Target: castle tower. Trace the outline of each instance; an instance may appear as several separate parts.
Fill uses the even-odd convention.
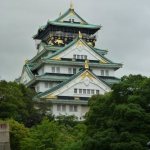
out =
[[[122,66],[122,64],[113,62],[105,57],[107,50],[101,49],[95,47],[95,43],[97,39],[96,34],[101,28],[101,26],[97,25],[90,24],[77,14],[72,4],[69,9],[63,14],[59,16],[56,20],[52,21],[48,21],[46,25],[39,28],[37,34],[32,37],[36,41],[37,55],[30,60],[26,61],[25,66],[24,64],[22,74],[19,82],[24,84],[28,87],[34,88],[38,95],[33,99],[37,102],[45,102],[51,105],[50,110],[54,116],[64,115],[73,115],[77,116],[79,120],[83,119],[85,114],[88,110],[88,100],[92,95],[97,94],[103,94],[110,91],[112,84],[119,82],[119,79],[115,77],[114,73]]]

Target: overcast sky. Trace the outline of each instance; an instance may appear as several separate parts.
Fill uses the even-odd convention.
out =
[[[124,67],[116,72],[116,76],[120,77],[124,75],[133,74],[140,74],[148,76],[150,75],[150,0],[74,0],[73,3],[74,3],[75,11],[88,22],[94,24],[103,25],[102,29],[98,33],[99,36],[97,44],[97,48],[108,49],[109,54],[106,56],[114,62],[123,63]],[[13,80],[20,76],[25,59],[31,59],[36,53],[35,44],[32,38],[33,35],[36,34],[38,28],[43,25],[46,24],[48,19],[53,20],[58,17],[60,12],[63,13],[68,9],[70,4],[70,0],[0,0],[0,79]]]

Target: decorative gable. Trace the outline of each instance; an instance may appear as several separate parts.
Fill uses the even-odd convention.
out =
[[[88,70],[84,70],[86,71],[83,71],[76,77],[71,80],[71,82],[69,79],[69,82],[61,83],[58,87],[58,89],[56,86],[54,92],[53,90],[48,92],[48,90],[45,94],[43,93],[44,96],[41,96],[41,98],[52,99],[52,98],[56,98],[58,96],[63,96],[80,97],[90,97],[95,94],[103,94],[110,91],[111,90],[109,86],[103,81],[98,79],[95,75]]]
[[[76,23],[80,23],[83,24],[84,22],[76,15],[74,11],[70,11],[67,16],[66,16],[59,21],[64,22]]]
[[[70,7],[70,9],[66,12],[64,14],[60,15],[61,16],[54,21],[61,22],[77,23],[84,24],[88,24],[85,20],[80,17],[74,10],[75,9]]]
[[[105,58],[95,51],[89,46],[81,39],[79,39],[76,43],[71,46],[67,48],[62,51],[62,50],[59,51],[61,52],[57,54],[53,57],[51,58],[53,59],[70,58],[68,59],[86,60],[84,59],[93,60],[100,61],[102,63],[108,63],[108,59],[107,61]]]

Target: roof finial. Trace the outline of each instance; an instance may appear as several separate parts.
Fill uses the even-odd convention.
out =
[[[84,68],[87,69],[89,69],[89,62],[86,58],[84,65]]]
[[[28,63],[28,59],[26,59],[25,62],[26,65]]]
[[[73,1],[71,0],[70,5],[70,9],[73,10],[74,8]]]
[[[79,30],[79,38],[82,39],[82,34]]]

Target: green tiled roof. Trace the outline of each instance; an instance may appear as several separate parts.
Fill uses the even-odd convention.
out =
[[[46,82],[50,81],[57,82],[67,81],[65,80],[69,79],[70,75],[68,76],[69,75],[59,74],[44,74],[42,75],[36,75],[33,80],[31,80],[28,84],[27,82],[27,86],[30,86],[34,84],[39,81],[48,81]]]
[[[72,23],[62,22],[52,21],[48,21],[49,26],[50,25],[63,26],[69,27],[80,28],[94,29],[99,29],[102,27],[98,25],[86,24]]]
[[[24,68],[26,71],[30,78],[31,79],[35,78],[34,77],[34,76],[28,64],[26,64],[25,63]]]
[[[38,29],[38,33],[37,34],[32,37],[35,38],[36,38],[36,35],[37,37],[40,31],[44,31],[48,26],[49,25],[60,26],[69,27],[78,28],[93,29],[98,30],[102,27],[99,25],[95,25],[87,23],[84,19],[79,16],[74,10],[69,9],[68,11],[58,18],[56,20],[52,21],[48,20],[47,24],[42,26]],[[83,22],[81,23],[77,23],[73,22],[75,23],[67,22],[62,22],[61,19],[67,16],[70,12],[70,11],[74,11],[73,12],[75,15],[76,16]]]
[[[29,59],[29,63],[34,63],[35,61],[39,59],[47,53],[47,52],[52,51],[54,52],[58,50],[59,48],[60,50],[60,47],[56,47],[47,45],[45,45],[43,50],[36,55],[30,60]]]
[[[86,101],[82,100],[67,100],[57,99],[55,100],[56,99],[49,101],[54,104],[69,104],[80,105],[78,104],[83,105],[88,105],[88,101],[84,100]]]
[[[54,99],[52,100],[44,101],[45,104],[45,101],[48,105],[48,103],[52,104],[50,103],[55,104],[68,104],[81,105],[88,105],[88,101],[86,100],[75,100],[61,99]],[[33,100],[39,103],[43,103],[43,100],[42,100],[38,98],[34,97],[34,99]]]
[[[39,98],[49,93],[53,92],[58,89],[64,86],[65,85],[79,76],[85,71],[87,70],[84,69],[80,71],[76,74],[72,76],[67,80],[50,89],[44,92],[37,95],[36,97],[40,97]],[[98,78],[94,73],[90,72],[92,75],[93,73],[93,77],[94,76],[99,80],[106,84],[106,85],[110,87],[110,85],[101,78]]]
[[[100,76],[102,77],[97,77],[101,79],[102,79],[111,86],[116,83],[119,83],[120,81],[120,79],[116,77],[108,76]]]
[[[94,47],[94,50],[98,52],[98,53],[102,55],[106,55],[108,52],[108,50],[100,49]]]

